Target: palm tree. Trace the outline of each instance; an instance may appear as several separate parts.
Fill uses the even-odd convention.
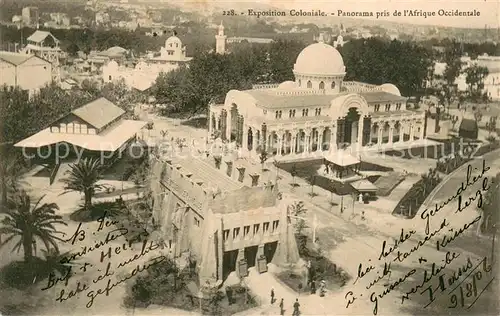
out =
[[[54,248],[57,252],[59,249],[56,240],[62,240],[55,235],[62,233],[55,228],[55,224],[67,225],[60,216],[55,214],[55,211],[60,209],[56,203],[45,203],[40,205],[44,195],[32,206],[30,197],[24,190],[7,201],[7,210],[3,213],[7,216],[1,221],[0,234],[5,234],[7,237],[0,246],[0,247],[6,244],[17,236],[21,239],[15,244],[13,250],[19,251],[23,246],[24,254],[24,261],[30,263],[36,251],[36,241],[38,240],[42,242],[47,250]]]
[[[68,177],[60,180],[65,184],[65,192],[62,194],[74,191],[83,193],[85,202],[84,206],[85,210],[89,210],[92,205],[92,198],[96,191],[103,189],[107,186],[96,183],[102,178],[102,165],[98,159],[88,159],[78,160],[78,163],[70,165],[70,170],[67,171]]]

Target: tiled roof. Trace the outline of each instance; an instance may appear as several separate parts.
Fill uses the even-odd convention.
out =
[[[147,123],[143,121],[129,120],[123,120],[106,129],[103,133],[97,134],[76,134],[51,132],[49,127],[15,144],[14,147],[37,148],[65,142],[83,148],[94,151],[114,151],[121,147],[122,145],[142,129]]]
[[[247,90],[246,93],[247,93],[256,99],[257,105],[265,108],[272,109],[299,107],[322,106],[330,105],[331,101],[341,95],[276,95],[274,91],[258,90]]]
[[[401,101],[403,102],[407,100],[407,98],[389,93],[381,91],[376,91],[372,92],[361,92],[358,94],[365,98],[365,99],[368,103],[373,103],[392,102]]]
[[[22,63],[35,56],[33,55],[32,55],[17,53],[12,52],[0,51],[0,60],[2,60],[8,63],[12,64],[16,66],[22,64]]]
[[[103,127],[112,121],[116,119],[125,113],[125,111],[110,101],[105,98],[100,98],[72,111],[71,113],[77,116],[86,122],[98,129]]]
[[[59,42],[50,32],[37,30],[37,31],[27,38],[28,41],[32,41],[38,43],[42,42],[44,40],[49,36],[53,38],[55,42]]]

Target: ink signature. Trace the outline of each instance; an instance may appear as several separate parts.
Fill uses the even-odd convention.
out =
[[[75,274],[71,264],[63,276],[56,276],[53,272],[49,275],[46,286],[41,289],[44,291],[50,289],[58,285],[62,285],[55,300],[60,303],[76,297],[82,292],[88,297],[87,308],[93,306],[95,298],[103,294],[108,295],[117,286],[141,272],[148,270],[151,267],[168,259],[166,256],[158,255],[141,264],[137,261],[156,250],[165,246],[162,242],[151,241],[147,239],[143,240],[141,250],[136,253],[131,253],[132,249],[132,245],[140,236],[148,237],[149,233],[145,230],[138,236],[119,246],[108,245],[110,242],[115,241],[119,238],[128,234],[128,229],[124,228],[114,228],[118,222],[107,219],[107,214],[106,212],[96,221],[100,224],[96,231],[89,230],[80,223],[71,237],[65,241],[72,245],[76,245],[86,240],[91,233],[94,237],[96,232],[101,232],[106,234],[102,240],[93,241],[94,245],[90,246],[81,246],[81,250],[61,260],[63,264],[73,263],[76,259],[85,257],[91,253],[100,250],[100,258],[98,264],[94,267],[92,263],[84,262],[80,268],[83,272],[87,272],[93,269],[100,273],[89,281],[85,281],[79,280],[70,286],[70,280]],[[116,272],[129,266],[134,268],[124,277],[115,279]],[[128,258],[112,265],[111,258],[118,255],[123,256],[131,252]],[[105,286],[99,285],[103,283],[107,284]]]
[[[453,219],[444,217],[438,227],[431,229],[431,219],[437,215],[440,210],[453,201],[457,200],[457,207],[452,214],[459,214],[469,207],[475,201],[478,207],[482,206],[484,193],[489,189],[489,179],[485,175],[490,168],[483,159],[480,173],[473,175],[473,169],[471,165],[467,166],[466,178],[457,189],[455,194],[440,204],[436,203],[434,208],[426,209],[421,213],[420,217],[425,223],[424,236],[415,241],[415,245],[403,250],[401,246],[408,240],[413,240],[417,233],[414,229],[406,230],[402,228],[399,238],[395,238],[393,243],[389,244],[387,240],[383,240],[378,260],[384,264],[377,270],[371,259],[364,263],[358,263],[357,276],[353,284],[364,278],[373,277],[365,288],[370,291],[368,296],[373,304],[373,314],[377,315],[379,308],[379,301],[392,291],[408,281],[410,277],[418,276],[416,268],[411,269],[395,281],[390,282],[391,270],[391,263],[402,263],[413,254],[420,252],[432,239],[435,251],[441,251],[481,219],[481,214],[471,221],[457,228],[450,228]],[[444,270],[462,255],[452,251],[447,251],[440,262],[431,262],[429,267],[420,275],[422,281],[408,290],[403,290],[404,294],[401,298],[401,305],[415,293],[428,293],[430,302],[426,307],[436,299],[436,295],[444,290],[444,284],[449,287],[468,271],[474,271],[479,265],[472,269],[471,258],[467,259],[467,264],[447,279]],[[478,298],[483,291],[478,291],[478,281],[485,278],[485,268],[482,273],[473,276],[470,282],[465,283],[465,298],[473,297]],[[465,306],[465,302],[462,285],[457,285],[454,293],[449,293],[452,306]],[[360,293],[356,294],[351,290],[345,294],[346,308],[350,307],[358,298],[364,295]],[[471,196],[467,198],[461,197],[466,190],[476,183],[480,183],[482,179],[481,187]],[[388,276],[388,281],[384,284],[384,288],[379,290],[370,290],[373,286]],[[427,262],[425,258],[421,256],[418,260],[420,264]],[[485,289],[492,283],[491,279],[484,287]],[[480,262],[486,262],[486,257]],[[438,284],[433,284],[437,278]],[[466,281],[462,280],[459,284]]]

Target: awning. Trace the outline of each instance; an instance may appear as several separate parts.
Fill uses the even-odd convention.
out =
[[[108,127],[108,129],[99,134],[76,134],[51,132],[49,127],[21,141],[14,145],[15,147],[30,148],[36,148],[64,142],[72,144],[81,148],[94,151],[114,151],[120,148],[123,144],[134,136],[148,123],[148,122],[132,120],[123,120],[112,126]]]
[[[358,180],[351,183],[351,186],[355,189],[360,192],[374,192],[378,190],[378,189],[374,184],[367,180],[365,179],[361,179],[363,180]]]
[[[340,166],[348,166],[358,164],[360,163],[360,160],[347,153],[338,152],[334,154],[325,154],[323,158],[334,164]]]

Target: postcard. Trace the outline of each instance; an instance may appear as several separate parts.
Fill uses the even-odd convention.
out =
[[[436,1],[269,1],[176,1],[116,0],[64,1],[4,0],[1,5],[0,35],[0,315],[472,315],[500,315],[498,232],[500,206],[500,3],[494,0]]]

